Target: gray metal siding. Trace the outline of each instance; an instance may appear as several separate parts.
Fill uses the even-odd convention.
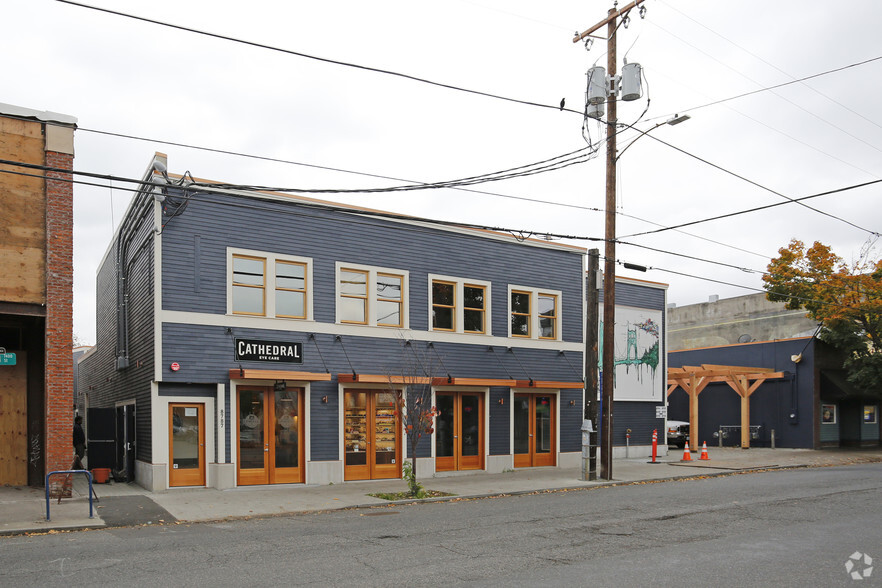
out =
[[[95,408],[112,407],[118,402],[136,399],[136,459],[152,462],[151,401],[151,386],[154,370],[154,269],[152,217],[148,216],[134,227],[135,237],[126,262],[129,267],[129,351],[130,367],[123,370],[116,370],[117,328],[117,290],[116,246],[115,242],[98,272],[96,294],[96,349],[79,364],[80,393],[89,395],[89,406]]]

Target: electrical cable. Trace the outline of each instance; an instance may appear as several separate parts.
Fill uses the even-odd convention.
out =
[[[548,233],[454,221],[447,221],[378,211],[354,209],[342,206],[327,205],[314,202],[298,202],[297,207],[319,211],[339,212],[357,216],[367,216],[382,219],[461,228],[510,234],[519,240],[517,234],[537,234],[552,238],[599,242],[606,240],[600,237],[594,237]],[[195,202],[277,213],[284,213],[305,218],[326,219],[325,216],[306,213],[301,210],[282,210],[259,195],[235,194],[236,197],[246,199],[249,203],[216,199],[231,196],[221,192],[197,189],[195,194],[185,197],[187,206],[196,195],[200,196]],[[747,272],[766,274],[766,272],[744,268],[727,263],[632,243],[616,241],[620,244],[654,251],[660,253],[684,258]],[[125,182],[140,184],[138,188],[115,188],[125,191],[140,192],[144,186],[169,188],[169,184],[163,183],[145,182],[140,180],[124,179]],[[107,185],[70,179],[56,179],[72,183],[107,188]],[[44,178],[39,175],[0,169],[0,173]],[[377,227],[377,223],[365,220],[357,221],[350,219],[348,223]],[[181,190],[190,190],[190,185],[184,187],[176,186],[171,187]],[[417,227],[407,227],[418,232],[428,232]],[[29,164],[25,167],[48,167]],[[839,288],[845,291],[857,292],[846,288]],[[0,160],[0,164],[8,164],[5,160]],[[736,285],[726,282],[718,282],[727,285]],[[87,172],[72,172],[80,175]],[[708,277],[707,281],[716,281]],[[625,262],[615,260],[621,264]],[[651,267],[647,269],[661,269]]]
[[[78,131],[105,135],[119,138],[150,142],[196,150],[285,164],[293,165],[376,178],[413,183],[418,181],[398,177],[351,170],[251,154],[158,139],[82,127],[78,127]],[[595,212],[605,212],[599,208],[510,195],[464,187],[451,187],[450,189],[516,200],[577,209]],[[771,256],[748,250],[699,235],[674,229],[678,232],[685,235],[766,259]],[[616,214],[642,222],[660,227],[665,226],[660,223],[617,210]]]
[[[661,1],[670,9],[724,40],[730,44],[793,80],[797,80],[795,76],[784,70],[743,46],[703,23],[685,13],[669,3]],[[878,128],[882,129],[882,125],[863,115],[832,97],[809,85],[802,83],[803,86],[826,99],[841,108],[859,117]]]
[[[852,222],[827,212],[812,207],[803,203],[803,200],[862,187],[882,182],[882,178],[838,189],[799,198],[792,198],[738,174],[671,144],[654,136],[646,134],[652,139],[701,162],[732,176],[787,200],[787,202],[768,205],[689,222],[660,229],[638,233],[633,233],[622,238],[627,238],[651,234],[673,229],[711,221],[774,207],[788,203],[796,203],[815,212],[834,219],[875,236],[880,236],[879,232],[864,228]]]
[[[650,120],[669,117],[675,114],[680,114],[690,112],[757,94],[770,91],[809,80],[868,64],[877,61],[882,60],[882,55],[847,65],[778,84],[761,88],[751,91],[691,107],[677,110],[675,113],[654,117]]]
[[[312,55],[305,53],[247,40],[157,20],[69,0],[55,0],[61,3],[127,18],[160,26],[241,44],[257,48],[264,49],[317,61],[401,78],[438,87],[529,106],[581,114],[579,111],[561,107],[557,105],[544,104],[461,87],[394,71],[351,63]]]

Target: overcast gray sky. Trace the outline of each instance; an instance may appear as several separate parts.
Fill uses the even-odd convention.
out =
[[[882,4],[874,0],[855,0],[847,5],[823,0],[739,1],[648,0],[645,20],[634,11],[628,29],[618,29],[619,57],[643,65],[648,85],[642,100],[619,104],[619,120],[644,130],[686,111],[693,119],[676,127],[662,126],[630,147],[619,162],[618,236],[664,252],[619,245],[617,258],[652,268],[645,274],[618,268],[621,274],[670,284],[669,301],[681,305],[756,292],[762,286],[759,271],[792,238],[823,241],[848,260],[882,227],[881,184],[806,201],[827,215],[792,204],[671,231],[634,237],[628,235],[784,201],[775,191],[792,199],[882,178],[882,121],[877,93],[882,72]],[[162,144],[160,140],[424,182],[456,179],[527,164],[585,147],[580,114],[514,103],[172,29],[50,0],[3,0],[4,32],[0,40],[6,78],[0,102],[77,116],[75,169],[132,178],[141,177],[156,150],[169,154],[169,171],[225,182],[309,188],[384,187],[398,182]],[[432,81],[536,103],[582,109],[587,68],[606,62],[605,43],[573,44],[572,37],[605,17],[612,4],[595,0],[532,2],[513,0],[246,2],[87,0],[88,4],[310,55],[403,73]],[[397,194],[328,195],[323,198],[422,216],[547,233],[603,238],[604,148],[595,159],[557,171],[476,186],[497,196],[448,189]],[[132,194],[111,188],[75,186],[75,332],[89,344],[95,341],[95,271]],[[851,65],[842,71],[716,104],[722,100]],[[587,125],[592,142],[600,143],[605,135],[598,122]],[[735,267],[676,257],[667,252],[689,255]],[[621,133],[620,150],[638,133]],[[142,137],[147,141],[115,137],[97,131]],[[570,241],[591,249],[602,243]],[[653,135],[689,154],[652,140]]]

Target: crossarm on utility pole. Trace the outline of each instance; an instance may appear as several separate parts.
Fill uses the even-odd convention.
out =
[[[594,32],[606,25],[611,21],[613,21],[623,14],[625,14],[635,7],[646,1],[644,0],[635,0],[620,10],[612,12],[609,14],[608,18],[596,24],[584,32],[579,34],[574,37],[573,42],[576,43],[591,35]]]

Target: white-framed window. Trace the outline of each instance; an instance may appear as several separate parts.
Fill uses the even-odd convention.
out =
[[[490,282],[486,281],[431,274],[428,276],[429,298],[428,303],[430,330],[470,334],[491,335]]]
[[[863,410],[863,424],[876,424],[878,416],[877,417],[878,405],[864,405]]]
[[[560,291],[509,285],[508,298],[508,311],[509,321],[508,336],[531,339],[554,340],[561,340],[561,303],[562,297]]]
[[[227,314],[278,318],[312,320],[312,259],[303,257],[261,251],[227,248]]]
[[[409,273],[403,270],[337,262],[336,267],[336,319],[337,323],[399,328],[409,328],[408,298],[408,285]]]

